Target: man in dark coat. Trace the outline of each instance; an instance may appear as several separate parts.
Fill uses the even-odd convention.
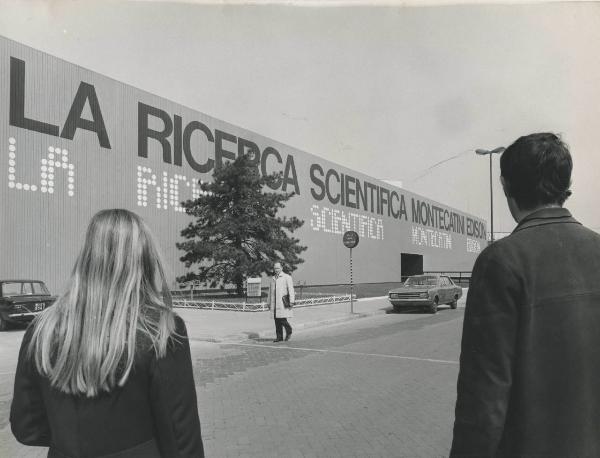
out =
[[[582,226],[562,205],[569,195],[572,160],[566,145],[554,134],[542,133],[521,137],[504,152],[501,158],[501,179],[510,210],[518,225],[511,235],[492,244],[481,253],[474,266],[465,312],[453,440],[451,457],[600,457],[600,235]]]

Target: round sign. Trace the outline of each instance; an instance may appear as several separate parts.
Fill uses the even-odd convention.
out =
[[[348,248],[353,248],[357,246],[359,241],[359,237],[357,233],[354,231],[348,231],[344,233],[343,237],[343,241],[344,245]]]

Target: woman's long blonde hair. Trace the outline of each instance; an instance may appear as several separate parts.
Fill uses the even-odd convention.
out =
[[[29,357],[34,359],[38,371],[49,378],[52,386],[66,393],[94,396],[103,391],[110,391],[126,382],[134,362],[138,333],[147,336],[158,358],[165,355],[168,342],[175,329],[174,315],[161,258],[155,240],[145,223],[134,213],[121,209],[102,210],[90,220],[84,244],[76,261],[67,289],[48,310],[36,318],[33,325],[33,334],[28,350]]]

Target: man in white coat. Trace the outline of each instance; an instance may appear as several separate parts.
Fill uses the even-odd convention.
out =
[[[286,333],[285,341],[290,340],[292,333],[292,328],[287,319],[293,317],[292,305],[294,305],[295,299],[295,294],[293,285],[293,281],[291,276],[283,272],[281,264],[277,261],[274,265],[275,274],[271,282],[270,289],[270,304],[274,314],[275,327],[276,331],[276,338],[273,342],[278,342],[283,341],[283,327],[285,327]]]

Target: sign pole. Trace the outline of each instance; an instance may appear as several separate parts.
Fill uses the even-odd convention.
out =
[[[352,254],[352,249],[358,245],[359,239],[358,234],[354,231],[346,231],[343,236],[342,240],[344,245],[350,250],[350,313],[353,314],[354,312],[353,287],[353,277]]]
[[[353,280],[352,259],[352,248],[350,248],[350,297],[350,302],[351,307],[350,309],[352,315],[354,313],[353,300]]]

